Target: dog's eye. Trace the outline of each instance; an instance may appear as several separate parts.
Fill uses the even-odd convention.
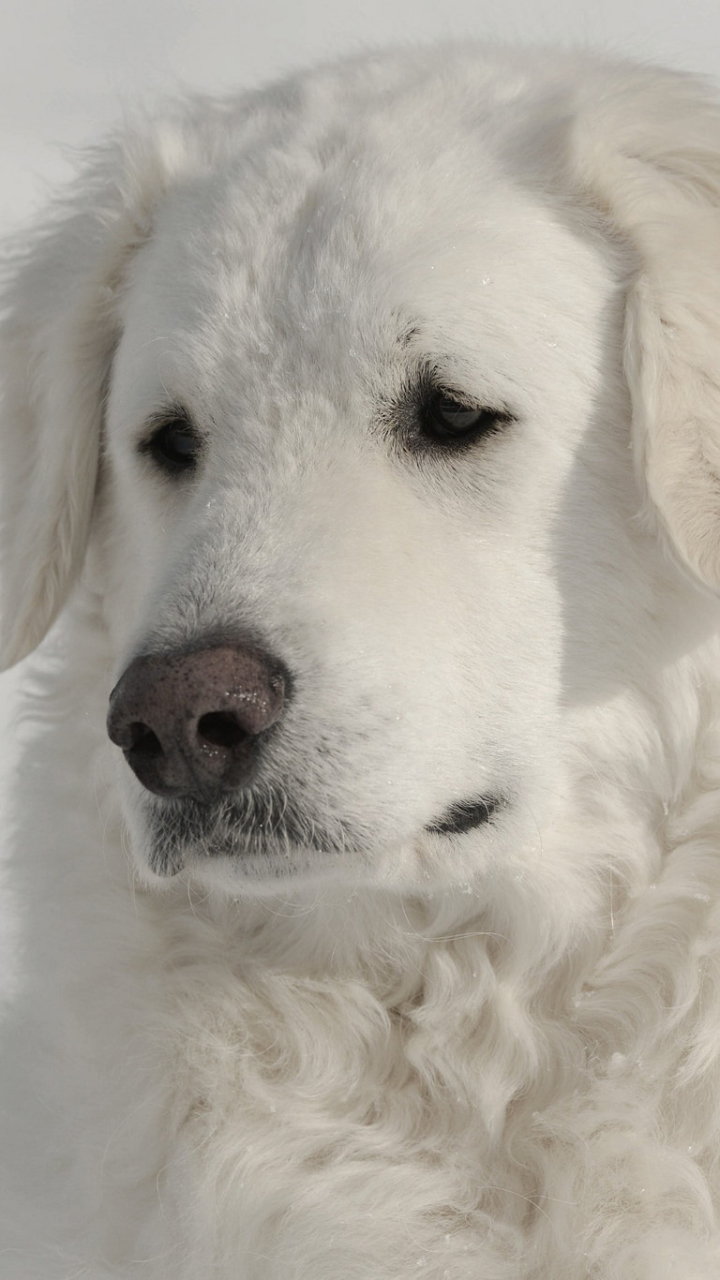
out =
[[[170,474],[192,471],[196,466],[201,449],[201,439],[187,417],[179,415],[162,422],[141,446],[141,451],[149,455],[157,465]]]
[[[422,415],[422,432],[433,440],[450,446],[468,443],[482,435],[498,430],[501,425],[510,421],[510,415],[504,410],[471,407],[455,399],[444,392],[439,391],[432,394],[425,402]]]

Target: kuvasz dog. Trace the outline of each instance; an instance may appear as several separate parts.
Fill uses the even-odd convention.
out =
[[[4,660],[11,665],[46,640],[31,670],[17,787],[14,891],[24,911],[20,976],[6,1020],[0,1273],[11,1280],[713,1280],[720,1275],[720,439],[720,106],[693,77],[574,55],[456,48],[356,58],[237,99],[174,104],[102,147],[14,261],[4,331]]]

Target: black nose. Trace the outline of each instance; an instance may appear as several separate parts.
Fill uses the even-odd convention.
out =
[[[193,797],[207,802],[246,784],[251,774],[262,735],[280,718],[286,699],[286,675],[281,664],[259,650],[229,645],[169,654],[152,654],[135,658],[111,694],[107,726],[110,739],[122,749],[131,768],[145,788],[165,797]]]

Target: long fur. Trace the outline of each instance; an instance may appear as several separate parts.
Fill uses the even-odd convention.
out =
[[[720,110],[709,89],[690,77],[578,56],[449,48],[350,60],[237,100],[174,105],[102,147],[17,260],[6,294],[3,633],[8,664],[33,650],[58,616],[26,677],[23,759],[16,776],[14,878],[24,932],[18,988],[4,1018],[0,1275],[20,1280],[713,1280],[720,1274],[720,607],[720,432]],[[134,653],[248,630],[281,655],[297,682],[268,759],[266,785],[304,816],[282,849],[259,839],[235,857],[190,847],[175,827],[176,875],[153,874],[151,803],[103,732],[109,690]],[[420,452],[412,389],[432,380],[513,413],[511,422],[463,457]],[[156,473],[136,444],[163,400],[188,404],[206,437],[203,471],[184,489]],[[503,794],[491,821],[458,836],[437,830],[439,815],[493,787]],[[233,812],[253,821],[252,794]]]

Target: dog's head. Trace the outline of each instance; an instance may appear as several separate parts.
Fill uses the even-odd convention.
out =
[[[32,245],[11,286],[5,331],[6,533],[4,628],[8,664],[35,648],[62,607],[92,542],[93,583],[101,583],[116,678],[107,721],[122,773],[125,809],[138,862],[161,877],[184,868],[240,888],[322,873],[417,886],[473,880],[479,868],[512,866],[520,876],[568,787],[569,746],[588,707],[610,706],[689,643],[670,617],[720,584],[720,381],[715,341],[720,332],[720,112],[695,82],[674,75],[544,59],[500,59],[455,52],[352,62],[233,104],[194,104],[135,131],[101,154]]]

